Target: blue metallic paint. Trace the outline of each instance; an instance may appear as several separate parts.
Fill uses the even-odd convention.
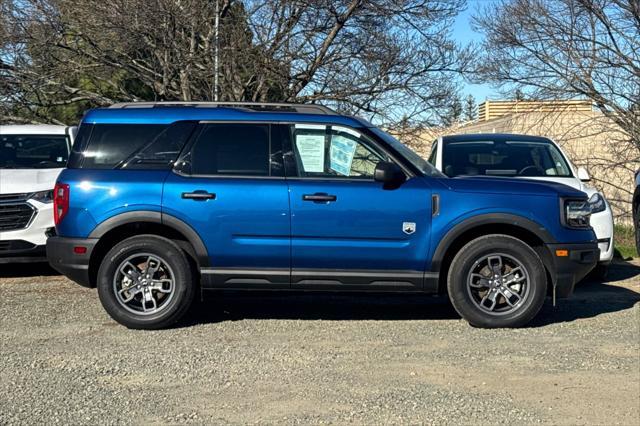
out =
[[[319,180],[289,179],[291,210],[292,249],[292,267],[302,269],[353,269],[358,270],[377,269],[402,270],[424,271],[425,257],[429,247],[431,207],[431,193],[427,180],[419,177],[409,180],[396,189],[384,189],[380,182],[336,179]],[[302,200],[303,194],[326,193],[338,196],[336,202],[318,203]],[[402,229],[403,222],[416,222],[416,232],[408,236]]]

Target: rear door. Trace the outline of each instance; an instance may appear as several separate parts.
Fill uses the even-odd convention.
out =
[[[291,222],[292,288],[324,288],[382,290],[418,290],[422,288],[426,255],[428,251],[431,214],[431,190],[423,177],[411,177],[398,188],[387,188],[372,179],[374,170],[379,161],[394,161],[378,144],[355,129],[339,126],[296,124],[282,127],[285,151],[290,151],[285,157],[291,204]]]
[[[202,269],[203,286],[220,288],[239,287],[276,288],[288,288],[290,283],[290,232],[289,201],[286,181],[283,174],[282,151],[279,140],[271,140],[271,125],[258,123],[202,123],[197,130],[192,142],[178,161],[176,168],[166,179],[163,197],[163,213],[180,219],[191,226],[201,237],[208,251],[210,267]]]

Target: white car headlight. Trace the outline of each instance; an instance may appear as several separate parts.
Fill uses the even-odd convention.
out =
[[[592,212],[590,203],[586,200],[573,200],[569,199],[564,201],[564,225],[570,228],[586,229],[590,227],[590,217]]]
[[[606,208],[606,202],[603,196],[599,193],[594,193],[588,201],[591,207],[591,213],[598,213],[604,211]]]
[[[29,199],[30,199],[43,203],[51,203],[53,200],[53,190],[47,190],[45,191],[41,191],[30,194]]]

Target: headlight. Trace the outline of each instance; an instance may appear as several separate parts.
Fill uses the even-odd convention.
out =
[[[49,190],[45,191],[41,191],[37,192],[31,194],[29,198],[30,199],[43,203],[51,203],[53,200],[53,190]]]
[[[596,213],[604,211],[606,208],[606,202],[603,196],[599,193],[594,193],[588,201],[591,207],[591,214]]]
[[[589,201],[583,200],[564,200],[564,225],[571,228],[578,228],[582,229],[590,227],[590,216],[592,211]]]

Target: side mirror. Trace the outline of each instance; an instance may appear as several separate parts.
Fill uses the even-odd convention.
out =
[[[382,161],[377,164],[374,173],[374,180],[378,182],[382,182],[386,186],[398,186],[406,180],[406,176],[399,166],[391,162]]]
[[[577,171],[577,176],[581,181],[586,182],[590,181],[591,179],[589,174],[585,168],[581,167],[579,167]]]

